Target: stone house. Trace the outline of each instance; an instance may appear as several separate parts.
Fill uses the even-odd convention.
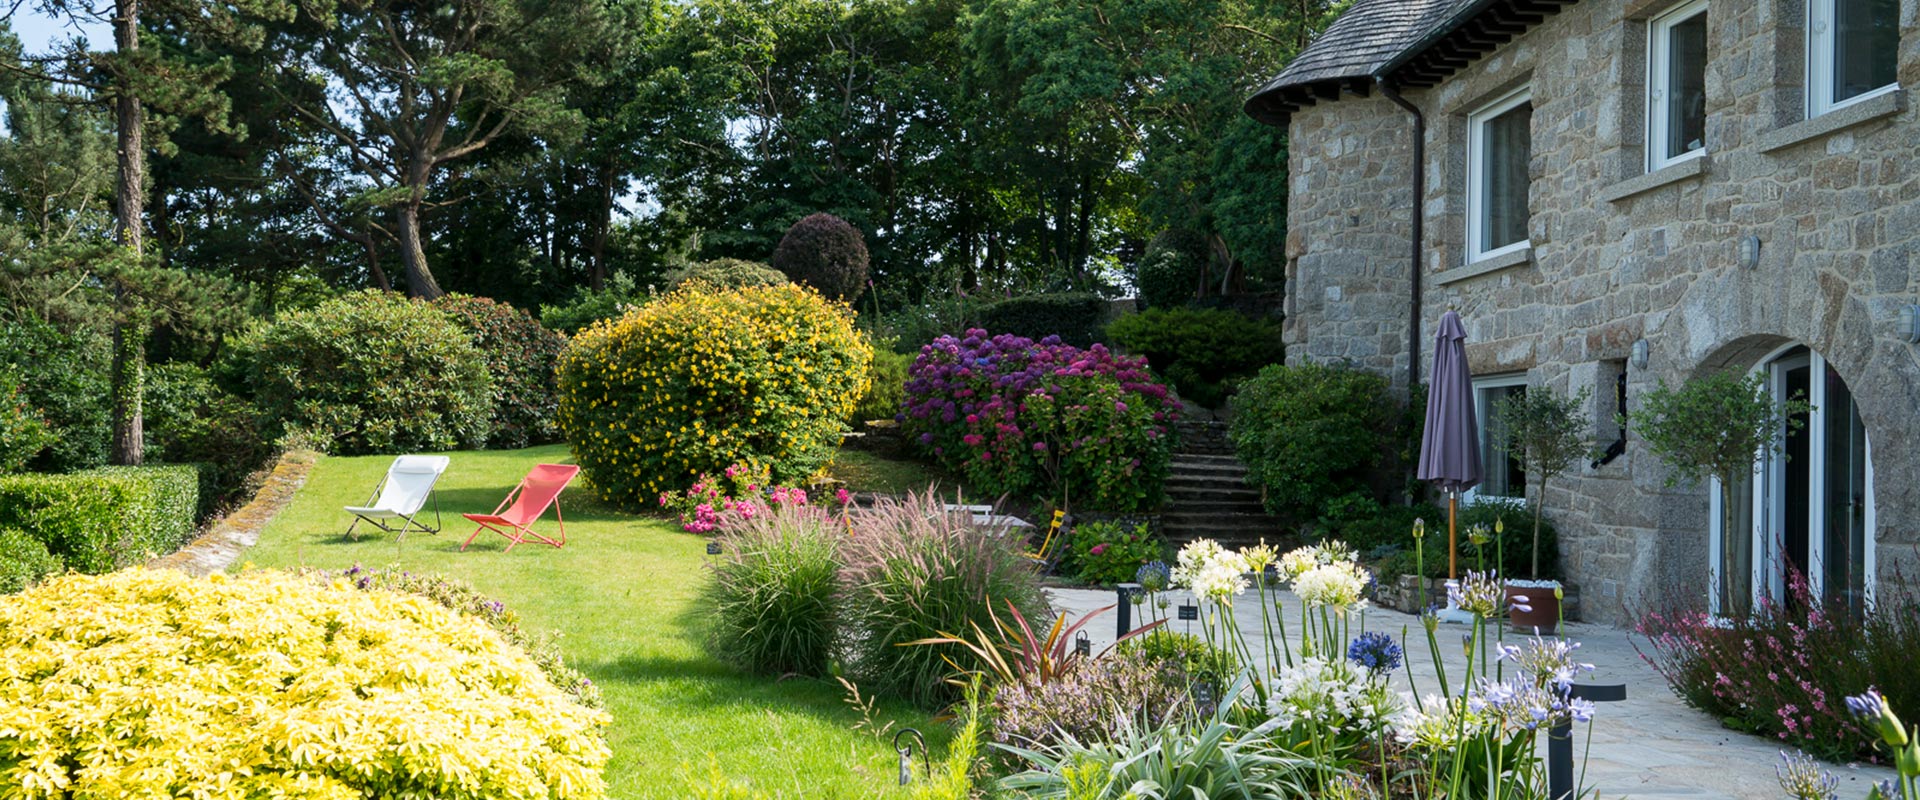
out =
[[[1463,316],[1479,408],[1528,386],[1589,393],[1594,440],[1615,455],[1562,478],[1544,501],[1560,529],[1563,571],[1581,587],[1586,618],[1621,623],[1657,603],[1698,597],[1725,612],[1780,593],[1792,570],[1807,575],[1814,590],[1859,606],[1902,573],[1919,579],[1920,507],[1920,311],[1920,117],[1908,94],[1920,81],[1920,0],[1360,0],[1246,104],[1249,114],[1289,130],[1288,360],[1341,361],[1392,374],[1399,385],[1425,379],[1436,319],[1449,308]],[[1758,371],[1775,393],[1806,396],[1817,408],[1738,489],[1737,519],[1723,527],[1710,486],[1668,486],[1669,470],[1615,420],[1645,390],[1723,368]],[[1479,495],[1522,495],[1524,480],[1492,442],[1483,442],[1489,476]]]

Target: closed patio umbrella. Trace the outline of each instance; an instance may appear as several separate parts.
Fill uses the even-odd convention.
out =
[[[1430,482],[1448,493],[1449,541],[1449,578],[1457,578],[1457,516],[1458,494],[1479,484],[1483,475],[1471,377],[1464,353],[1465,332],[1459,316],[1449,309],[1441,319],[1436,333],[1432,377],[1429,387],[1417,477]]]

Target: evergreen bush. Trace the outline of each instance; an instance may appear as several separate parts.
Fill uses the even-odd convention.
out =
[[[558,439],[556,416],[557,400],[556,361],[566,346],[566,338],[548,329],[526,311],[490,299],[450,293],[433,302],[466,329],[485,357],[494,388],[492,431],[487,443],[493,449],[517,449]]]
[[[188,466],[152,466],[148,467],[114,467],[71,474],[25,474],[0,476],[0,528],[16,528],[32,535],[69,566],[82,572],[99,573],[140,563],[179,548],[195,531],[201,481],[199,470]]]
[[[63,566],[59,558],[51,554],[44,543],[20,530],[13,528],[0,527],[0,595],[17,593],[37,583],[44,578],[61,570]]]
[[[560,425],[592,488],[607,502],[633,509],[655,501],[661,492],[681,490],[702,474],[717,474],[736,464],[767,471],[774,484],[798,484],[825,465],[836,450],[847,419],[868,387],[872,350],[843,308],[800,286],[784,285],[720,291],[685,289],[661,297],[617,319],[597,324],[576,336],[560,360]]]
[[[495,391],[485,356],[465,329],[445,312],[425,302],[373,289],[332,299],[312,309],[290,313],[256,327],[229,343],[224,369],[238,376],[277,434],[301,437],[335,454],[432,452],[481,447],[490,433]]]
[[[246,477],[273,457],[275,447],[264,433],[259,411],[249,402],[230,393],[214,382],[207,371],[191,363],[175,362],[150,366],[143,394],[145,457],[148,462],[206,465],[211,472],[201,499],[203,507],[210,507],[242,485]]]
[[[1170,229],[1155,236],[1148,244],[1138,263],[1135,281],[1139,299],[1145,308],[1168,309],[1180,307],[1195,299],[1202,272],[1208,257],[1206,241],[1201,235],[1188,230]]]
[[[21,469],[57,438],[39,408],[30,404],[14,369],[0,364],[0,475]]]
[[[695,263],[669,274],[666,287],[668,291],[675,291],[693,284],[703,285],[706,290],[724,290],[784,285],[790,282],[783,274],[762,263],[732,258],[721,258],[704,262]]]
[[[1263,489],[1268,512],[1296,521],[1319,519],[1328,501],[1357,492],[1370,493],[1376,480],[1374,472],[1394,444],[1397,415],[1386,377],[1356,369],[1305,363],[1297,366],[1271,365],[1243,383],[1232,402],[1234,414],[1230,430],[1238,457],[1247,465],[1249,482]]]
[[[606,714],[581,706],[553,686],[532,661],[487,626],[418,596],[315,582],[301,576],[268,571],[194,578],[177,571],[130,569],[110,575],[58,577],[0,604],[0,663],[8,664],[10,679],[0,684],[0,717],[14,721],[0,741],[0,784],[27,788],[27,796],[178,797],[214,792],[224,797],[429,797],[458,800],[506,797],[587,800],[605,797]]]
[[[85,328],[66,333],[45,322],[30,319],[0,320],[0,365],[12,366],[27,406],[39,410],[53,435],[53,440],[26,463],[25,468],[39,471],[66,472],[105,464],[111,436],[110,342],[105,335]]]
[[[1142,313],[1120,317],[1107,327],[1106,341],[1129,352],[1144,355],[1184,399],[1207,408],[1220,408],[1239,381],[1256,373],[1262,367],[1283,361],[1285,353],[1279,324],[1270,321],[1252,319],[1233,311],[1178,308],[1153,308]]]
[[[869,254],[860,231],[839,217],[823,213],[815,213],[796,222],[781,239],[771,258],[771,267],[795,282],[811,286],[830,299],[852,303],[865,291],[869,272]]]

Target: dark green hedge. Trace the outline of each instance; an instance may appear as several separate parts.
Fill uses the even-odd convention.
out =
[[[1061,293],[1010,298],[984,307],[978,311],[978,327],[995,334],[1011,334],[1040,340],[1050,335],[1058,335],[1064,343],[1084,348],[1100,340],[1106,321],[1107,304],[1104,299],[1089,293]]]
[[[72,474],[25,474],[0,477],[0,528],[19,528],[46,545],[48,551],[74,569],[89,573],[101,573],[143,562],[149,558],[175,550],[194,533],[202,472],[194,467],[169,465],[148,467],[112,467]]]
[[[0,595],[20,592],[61,569],[62,565],[58,558],[50,554],[42,542],[17,529],[0,528]]]

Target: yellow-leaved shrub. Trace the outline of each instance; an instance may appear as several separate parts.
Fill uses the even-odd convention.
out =
[[[865,335],[854,328],[851,310],[804,287],[786,284],[721,290],[692,284],[576,334],[559,363],[559,421],[577,462],[602,500],[628,508],[646,505],[662,492],[683,490],[701,474],[718,474],[734,463],[765,470],[777,486],[798,483],[825,465],[835,452],[847,418],[869,387],[872,350]]]
[[[68,575],[0,602],[0,798],[480,798],[603,798],[606,714],[580,706],[550,684],[535,664],[484,624],[417,596],[337,585],[317,586],[309,579],[270,570],[195,579],[173,571],[133,569],[102,576]]]

